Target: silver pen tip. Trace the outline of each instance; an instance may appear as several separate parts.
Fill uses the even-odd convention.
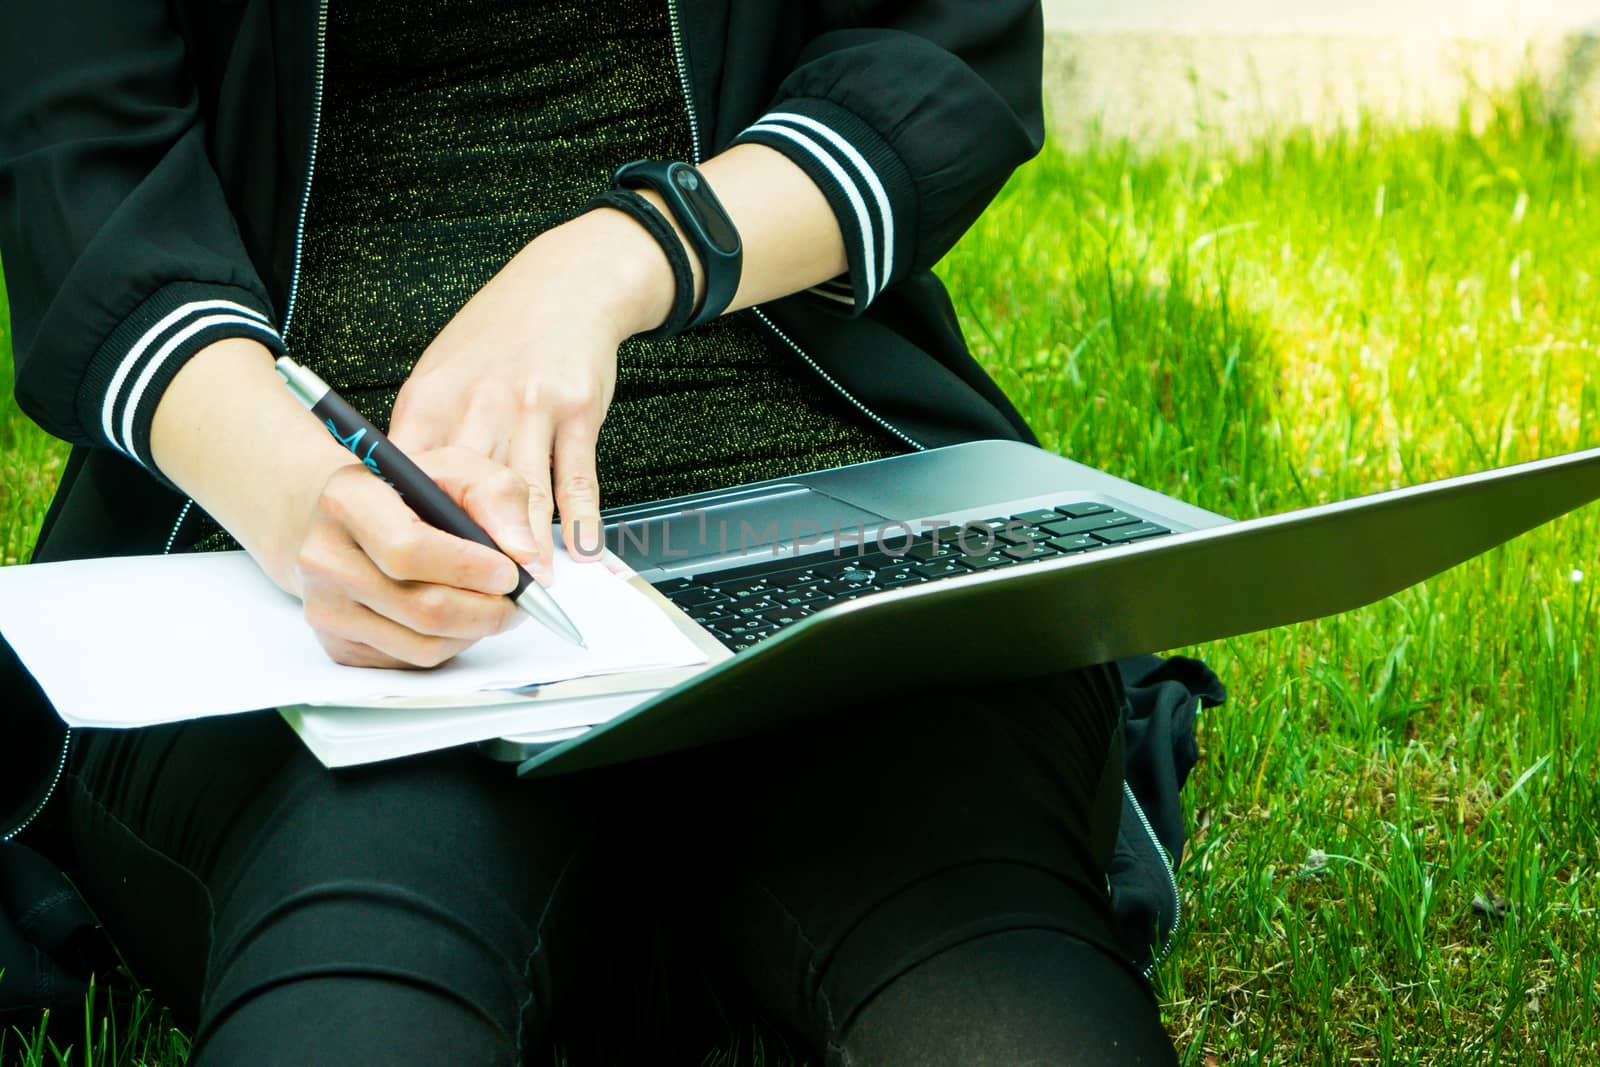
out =
[[[515,599],[518,606],[553,632],[586,650],[588,646],[577,628],[544,589],[533,582]]]

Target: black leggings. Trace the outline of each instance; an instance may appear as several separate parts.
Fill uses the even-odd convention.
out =
[[[638,765],[532,783],[466,750],[331,773],[312,760],[276,714],[255,714],[132,732],[79,733],[65,789],[77,880],[137,975],[195,1028],[193,1064],[499,1064],[543,1062],[554,1041],[576,1051],[571,1062],[696,1063],[709,1045],[763,1017],[830,1065],[1175,1063],[1148,986],[1120,957],[1111,927],[1104,876],[1119,814],[1118,691],[1108,671],[1095,670],[988,689],[909,694],[889,708],[843,712],[817,726]]]

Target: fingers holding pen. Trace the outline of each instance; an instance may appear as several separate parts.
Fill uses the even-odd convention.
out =
[[[326,652],[338,663],[349,666],[413,669],[429,669],[442,665],[470,646],[474,641],[425,636],[386,618],[361,604],[349,601],[314,602],[308,599],[305,604],[306,618]]]
[[[517,580],[516,565],[500,551],[459,538],[424,522],[393,489],[357,465],[341,469],[329,482],[318,503],[319,517],[363,551],[378,571],[393,581],[430,583],[491,595],[502,595],[514,588]],[[436,453],[419,458],[418,465],[461,501],[462,490],[458,479],[442,472]],[[490,529],[491,534],[511,541],[504,529]],[[488,517],[480,506],[473,518],[482,523]]]
[[[539,494],[549,495],[516,470],[471,449],[451,446],[426,455],[417,461],[427,474],[456,501],[502,551],[522,567],[531,568],[541,564],[548,571],[550,564],[548,514],[539,522],[532,521],[533,501]]]
[[[417,519],[388,486],[354,465],[337,472],[325,487],[309,530],[301,545],[297,564],[306,618],[329,653],[341,662],[368,665],[433,666],[446,661],[477,640],[510,629],[521,616],[506,595],[516,585],[516,567],[500,553],[436,530]]]

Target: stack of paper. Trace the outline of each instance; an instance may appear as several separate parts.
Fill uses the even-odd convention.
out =
[[[652,694],[707,661],[707,653],[642,585],[601,565],[577,563],[558,551],[551,593],[584,635],[589,648],[576,648],[529,619],[512,631],[480,642],[439,669],[411,671],[345,667],[330,660],[303,619],[299,602],[275,587],[243,552],[101,559],[0,568],[0,629],[65,721],[72,727],[127,728],[261,709],[316,704],[366,708],[367,714],[336,723],[325,710],[312,717],[340,737],[341,764],[388,756],[510,732],[578,725],[577,719],[603,720]],[[351,741],[362,718],[388,739],[375,756]],[[613,682],[565,693],[571,700],[599,701],[565,707],[552,684],[609,677]],[[540,686],[543,697],[476,694]],[[413,743],[397,743],[409,725]],[[384,706],[398,698],[411,706]]]
[[[309,748],[327,766],[336,767],[382,760],[497,738],[515,739],[519,753],[530,745],[555,744],[615,718],[727,658],[732,654],[660,593],[608,554],[614,573],[628,574],[628,586],[659,611],[659,617],[670,620],[701,653],[690,665],[647,668],[574,678],[519,689],[379,698],[372,701],[299,704],[279,709]]]
[[[523,735],[551,743],[569,738],[621,714],[656,695],[660,689],[552,699],[543,691],[464,695],[461,699],[399,698],[367,705],[295,705],[279,710],[325,767],[339,767],[379,761],[513,735]]]

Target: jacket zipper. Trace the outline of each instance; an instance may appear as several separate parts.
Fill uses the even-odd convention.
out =
[[[1143,976],[1148,980],[1153,972],[1169,955],[1182,924],[1182,905],[1175,875],[1168,854],[1155,833],[1152,826],[1126,780],[1123,781],[1123,791],[1133,808],[1145,833],[1161,862],[1166,878],[1173,905],[1174,920],[1172,929],[1163,940],[1154,959],[1143,971]]]
[[[287,342],[297,297],[305,227],[318,148],[325,65],[325,45],[328,9],[328,0],[319,0],[314,67],[313,110],[305,181],[296,223],[292,270],[285,310],[282,336]],[[193,505],[193,499],[187,499],[173,525],[162,554],[170,554],[180,531]]]
[[[691,161],[697,165],[701,162],[698,116],[695,110],[678,6],[676,0],[667,0],[667,7],[673,53],[688,116],[691,138]]]
[[[313,95],[313,112],[305,182],[296,225],[293,266],[285,310],[283,336],[287,340],[296,304],[305,227],[318,148],[320,128],[320,117],[324,82],[325,48],[328,8],[328,0],[319,0]]]
[[[914,449],[922,452],[926,447],[870,409],[829,374],[794,341],[775,325],[760,307],[751,308],[757,319],[775,335],[832,388],[856,409],[879,426]],[[697,165],[701,163],[699,125],[693,95],[677,0],[667,0],[667,5],[673,52],[689,122],[691,141],[691,162]]]

